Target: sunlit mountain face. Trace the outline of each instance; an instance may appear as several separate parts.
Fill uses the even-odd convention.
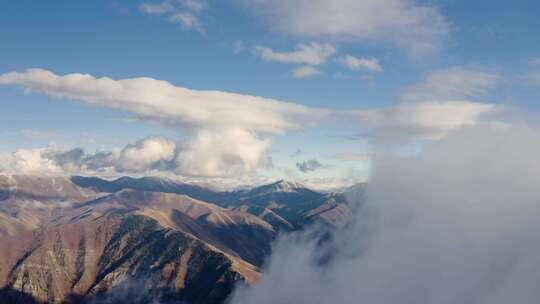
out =
[[[538,255],[540,212],[540,136],[539,117],[540,67],[540,1],[390,0],[131,0],[56,1],[0,0],[0,304],[117,304],[277,304],[382,304],[399,303],[422,304],[539,304],[540,260]]]
[[[48,177],[29,175],[1,175],[0,179],[2,198],[0,202],[1,259],[0,276],[7,295],[21,297],[28,296],[39,302],[88,301],[129,300],[133,292],[138,302],[155,301],[184,301],[190,303],[223,303],[237,284],[252,285],[260,278],[265,261],[271,253],[271,245],[280,232],[298,231],[315,222],[333,225],[350,210],[343,194],[315,192],[298,184],[282,181],[257,187],[247,191],[220,192],[198,186],[153,178],[120,178],[112,181],[91,177]]]

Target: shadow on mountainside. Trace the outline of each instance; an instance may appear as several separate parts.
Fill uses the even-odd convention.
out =
[[[0,304],[43,304],[45,303],[36,299],[30,294],[14,289],[10,287],[5,287],[0,289]]]

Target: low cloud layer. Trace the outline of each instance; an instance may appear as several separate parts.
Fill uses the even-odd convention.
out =
[[[265,303],[333,303],[354,304],[362,302],[374,304],[401,303],[469,303],[476,304],[537,303],[540,294],[537,285],[540,275],[538,252],[540,241],[537,231],[540,227],[540,168],[535,166],[540,150],[540,131],[523,126],[487,126],[483,125],[452,132],[444,139],[431,145],[422,153],[413,157],[403,157],[381,154],[375,159],[373,176],[367,187],[367,196],[359,209],[344,228],[338,228],[326,242],[320,243],[303,233],[282,239],[278,244],[264,275],[260,282],[251,288],[240,288],[232,298],[230,304]]]
[[[0,172],[9,173],[20,173],[57,175],[86,174],[121,175],[126,174],[149,174],[168,173],[183,176],[238,176],[241,172],[252,171],[256,167],[269,165],[270,161],[264,152],[269,143],[264,141],[260,143],[260,150],[240,156],[238,150],[245,146],[254,143],[244,143],[231,140],[232,137],[241,136],[241,130],[231,132],[228,136],[215,139],[213,133],[205,134],[186,145],[166,138],[158,137],[149,137],[123,147],[109,151],[87,152],[80,148],[69,149],[65,150],[54,146],[40,149],[21,149],[12,153],[6,152],[0,153]],[[221,141],[219,147],[207,146],[212,144],[216,141]]]

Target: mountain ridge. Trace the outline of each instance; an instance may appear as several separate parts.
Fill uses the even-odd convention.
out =
[[[271,244],[281,232],[300,229],[314,222],[331,224],[347,213],[348,207],[342,194],[317,192],[297,183],[281,181],[240,191],[224,191],[152,177],[135,178],[125,177],[110,181],[95,177],[57,177],[14,175],[0,175],[0,238],[0,287],[11,295],[15,293],[32,295],[38,301],[50,303],[76,303],[102,297],[119,288],[127,281],[134,280],[144,285],[152,299],[163,298],[181,299],[187,303],[223,303],[234,287],[240,282],[251,284],[257,281],[261,274],[260,268],[271,252]],[[205,283],[215,287],[211,291],[202,287]]]

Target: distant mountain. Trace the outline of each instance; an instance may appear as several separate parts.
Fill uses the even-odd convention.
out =
[[[240,210],[223,208],[213,204],[197,200],[185,195],[145,191],[129,189],[124,190],[89,201],[76,204],[76,210],[91,208],[92,212],[104,214],[121,211],[144,216],[155,220],[164,227],[188,234],[232,256],[237,256],[254,265],[261,266],[266,255],[270,253],[270,244],[277,234],[271,224],[249,213]]]
[[[322,219],[326,224],[331,224],[333,220],[338,218],[329,213],[334,213],[345,214],[349,211],[344,196],[336,193],[323,193],[311,190],[300,184],[281,180],[272,184],[257,187],[246,193],[239,198],[240,204],[249,208],[257,207],[272,211],[272,213],[287,221],[290,225],[296,229],[317,220]]]
[[[151,177],[137,178],[125,177],[110,181],[94,177],[51,177],[20,175],[0,176],[0,301],[19,297],[27,303],[77,303],[104,299],[121,291],[141,292],[136,298],[130,298],[130,302],[146,303],[156,300],[166,303],[172,300],[187,303],[223,303],[237,283],[253,284],[261,276],[259,268],[271,252],[271,244],[279,232],[300,229],[309,223],[318,222],[332,225],[349,211],[344,195],[334,193],[326,194],[311,190],[297,183],[282,181],[241,191],[218,191],[204,187]],[[36,302],[27,302],[28,297],[32,297]]]
[[[18,227],[0,236],[0,282],[9,288],[33,295],[40,301],[61,302],[72,297],[93,298],[127,280],[135,280],[149,290],[151,297],[171,297],[191,303],[222,303],[237,281],[254,282],[260,274],[257,267],[247,261],[252,260],[258,263],[269,251],[269,243],[276,236],[271,225],[250,214],[228,210],[181,195],[125,190],[102,196],[98,193],[72,184],[69,179],[22,176],[11,176],[2,179],[3,191],[9,193],[8,199],[0,201],[4,224],[8,219]]]
[[[226,205],[234,202],[237,197],[235,192],[222,192],[195,185],[173,181],[165,179],[150,177],[135,178],[129,177],[123,177],[110,181],[95,177],[72,176],[71,179],[72,183],[82,188],[91,189],[98,192],[113,193],[125,189],[131,189],[147,191],[158,192],[181,194],[187,195],[193,198],[204,201],[220,205]]]
[[[156,192],[183,194],[199,200],[209,202],[227,208],[236,208],[256,215],[272,224],[277,230],[284,229],[288,230],[297,229],[316,220],[322,220],[329,225],[340,216],[348,213],[345,195],[333,193],[323,193],[309,189],[301,184],[282,180],[253,188],[248,191],[218,191],[194,185],[149,177],[138,178],[124,177],[111,181],[101,179],[93,177],[84,177],[76,176],[71,178],[72,182],[81,187],[98,191],[112,193],[124,189],[132,189]]]

